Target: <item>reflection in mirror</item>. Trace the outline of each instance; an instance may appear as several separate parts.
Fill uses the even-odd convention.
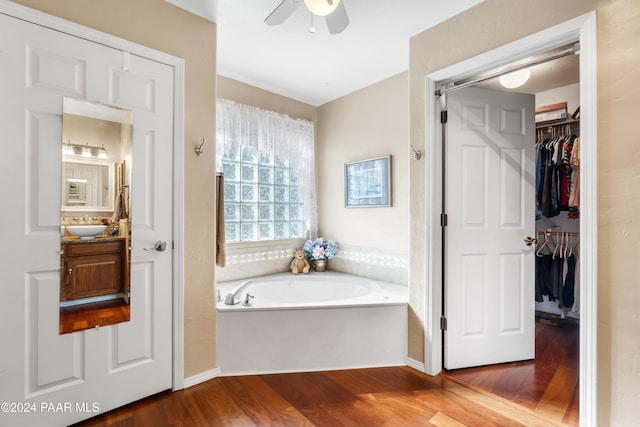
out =
[[[60,334],[128,321],[130,317],[130,216],[129,201],[131,174],[133,136],[132,111],[65,97],[63,101],[61,206],[60,311]]]
[[[114,162],[86,159],[77,159],[70,156],[63,156],[62,167],[62,212],[106,212],[113,211],[114,195]]]

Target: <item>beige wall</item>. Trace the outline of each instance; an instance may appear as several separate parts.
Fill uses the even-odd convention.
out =
[[[394,250],[406,250],[408,243],[408,230],[407,215],[408,197],[407,178],[409,157],[407,124],[408,110],[408,73],[404,72],[319,107],[317,159],[317,175],[319,234],[332,239],[340,239],[341,243]],[[392,207],[347,209],[344,205],[344,163],[392,154]]]
[[[639,115],[637,101],[640,95],[637,73],[640,66],[640,4],[633,0],[539,0],[533,1],[487,0],[475,7],[412,38],[410,45],[410,141],[417,148],[424,149],[425,120],[424,78],[427,74],[593,10],[597,11],[598,101],[598,285],[598,403],[599,425],[640,425],[640,340],[637,332],[640,328],[638,278],[640,274],[640,263],[635,261],[640,245],[640,222],[636,217],[640,207],[638,192],[640,172],[640,146],[637,142],[635,124]],[[424,300],[424,218],[424,162],[411,162],[410,167],[410,271],[411,301],[419,317],[411,320],[409,356],[424,361],[422,321],[424,314],[420,308]]]
[[[307,120],[316,123],[318,114],[318,108],[309,104],[307,104],[243,83],[233,79],[218,75],[217,78],[217,98],[226,99],[242,104],[252,106],[266,110],[288,115],[293,118]]]
[[[213,191],[202,191],[203,188],[212,188],[215,174],[214,150],[209,150],[205,157],[196,157],[192,147],[204,138],[211,142],[215,141],[215,80],[216,58],[216,25],[160,0],[113,0],[109,1],[39,0],[18,0],[17,2],[35,9],[183,58],[185,62],[185,152],[184,157],[185,183],[185,293],[185,376],[188,377],[216,367],[215,352],[215,312],[213,292],[214,270]]]

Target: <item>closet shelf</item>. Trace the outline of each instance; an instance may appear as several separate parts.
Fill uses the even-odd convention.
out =
[[[548,121],[536,123],[536,129],[540,129],[557,126],[571,125],[571,127],[579,127],[580,119],[573,119],[569,118],[569,119],[558,120]]]

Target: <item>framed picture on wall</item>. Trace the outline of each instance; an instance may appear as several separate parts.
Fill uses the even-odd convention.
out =
[[[345,163],[345,208],[371,207],[386,207],[391,206],[391,155],[360,161]]]

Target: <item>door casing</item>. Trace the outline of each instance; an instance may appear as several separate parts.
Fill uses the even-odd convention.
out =
[[[183,194],[184,170],[184,63],[183,59],[62,19],[12,2],[0,2],[0,13],[110,47],[121,50],[125,56],[133,54],[174,67],[174,119],[173,142],[173,232],[173,314],[173,390],[178,390],[184,388],[184,304],[183,298],[184,279],[184,232],[184,198]]]
[[[442,315],[442,267],[440,220],[442,191],[440,101],[434,94],[444,82],[464,79],[573,42],[580,42],[580,62],[581,143],[581,217],[580,221],[581,251],[580,275],[581,279],[580,378],[580,423],[585,426],[595,426],[597,422],[597,199],[597,105],[596,12],[586,14],[474,57],[465,60],[425,76],[426,123],[425,134],[428,163],[425,176],[426,226],[425,240],[426,244],[425,262],[427,267],[425,277],[426,289],[424,305],[425,355],[424,372],[434,376],[442,370],[442,336],[440,328],[440,319]]]

